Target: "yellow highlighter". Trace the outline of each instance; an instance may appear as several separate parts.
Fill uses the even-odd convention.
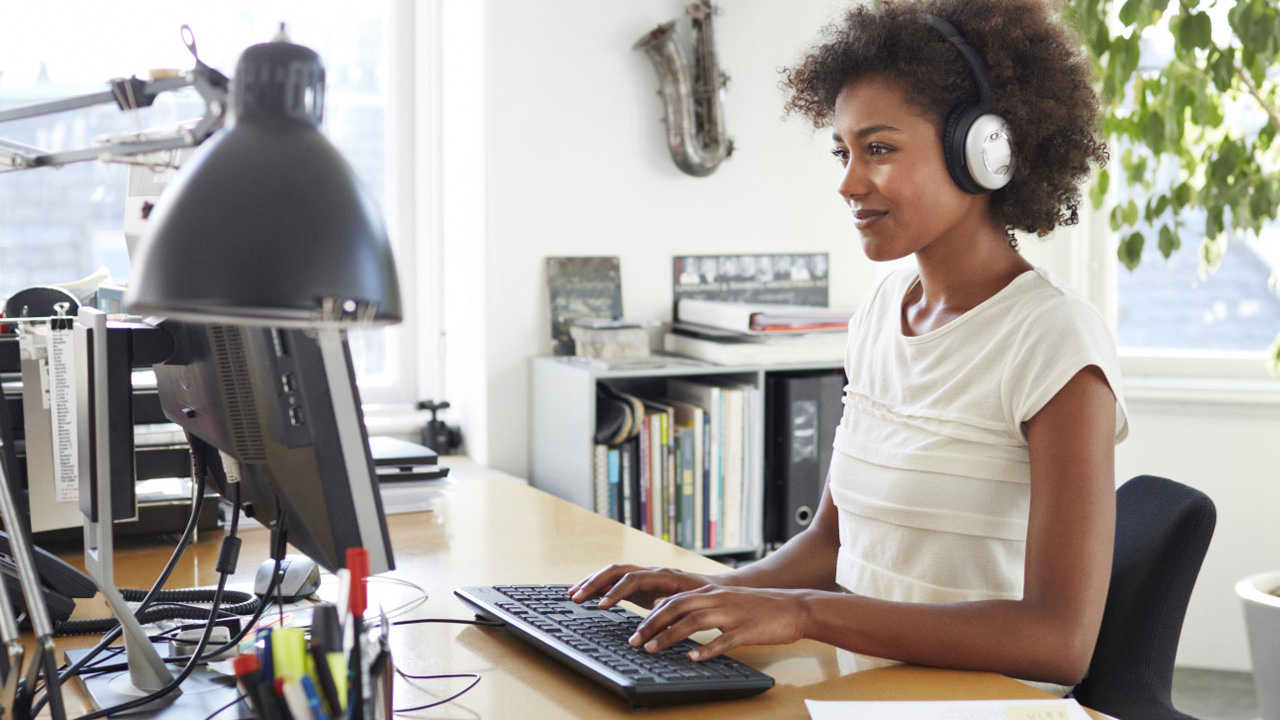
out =
[[[276,628],[271,635],[273,667],[276,678],[284,678],[291,682],[298,682],[306,672],[306,642],[305,631],[301,628]]]

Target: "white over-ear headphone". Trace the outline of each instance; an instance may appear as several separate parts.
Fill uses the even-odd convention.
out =
[[[971,46],[967,44],[950,23],[934,15],[925,15],[926,21],[958,49],[971,69],[978,91],[977,103],[967,98],[951,108],[944,121],[942,136],[944,155],[949,174],[960,188],[972,194],[987,193],[1004,187],[1012,180],[1015,162],[1008,124],[1003,118],[992,112],[991,80],[985,64]]]

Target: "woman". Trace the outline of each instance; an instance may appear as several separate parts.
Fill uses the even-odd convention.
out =
[[[888,275],[849,323],[844,414],[820,508],[812,525],[764,560],[712,577],[669,569],[613,565],[581,581],[568,591],[577,602],[603,594],[602,608],[626,599],[653,609],[631,642],[654,653],[698,631],[717,627],[723,633],[691,656],[700,661],[744,644],[780,644],[810,637],[862,655],[933,666],[992,671],[1067,688],[1082,679],[1092,656],[1108,588],[1114,532],[1114,445],[1128,433],[1113,342],[1104,321],[1088,304],[1020,257],[1013,229],[1044,235],[1058,225],[1076,223],[1080,184],[1108,155],[1095,134],[1098,103],[1078,43],[1045,6],[1033,0],[936,0],[854,8],[798,66],[783,72],[789,110],[833,131],[834,155],[842,167],[838,193],[850,209],[867,257],[881,262],[914,254],[918,267]],[[996,143],[986,180],[995,192],[972,187],[981,168],[964,178],[948,167],[941,141],[953,106],[978,95],[978,79],[988,74],[994,112],[1007,121],[1007,133],[977,139]],[[999,164],[1001,137],[1011,138],[1011,168]]]

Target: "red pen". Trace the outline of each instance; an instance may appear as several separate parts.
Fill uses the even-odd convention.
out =
[[[362,617],[366,607],[367,598],[365,584],[365,579],[368,574],[368,553],[364,547],[351,547],[346,552],[347,567],[350,576],[349,609],[352,615],[353,629],[353,645],[348,665],[348,720],[364,720],[364,671],[361,650],[363,639],[363,626]]]

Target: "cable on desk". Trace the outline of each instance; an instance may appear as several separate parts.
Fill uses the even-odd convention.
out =
[[[144,625],[162,621],[183,619],[203,621],[209,618],[209,609],[186,604],[190,602],[211,602],[214,590],[178,590],[161,592],[154,603],[148,609],[136,612],[138,622]],[[55,637],[89,634],[111,631],[120,624],[116,618],[95,618],[80,620],[67,620],[56,626]],[[260,602],[254,593],[228,590],[224,592],[224,602],[228,600],[232,603],[221,608],[222,617],[229,617],[251,615],[256,611]],[[143,600],[144,590],[123,590],[125,601]],[[203,599],[207,594],[208,600]]]
[[[460,624],[475,625],[493,627],[503,627],[507,624],[501,621],[477,619],[473,620],[459,619],[431,618],[425,619],[415,619],[395,621],[391,623],[393,626],[435,623]]]
[[[205,717],[204,720],[210,720],[221,713],[235,705],[248,696],[244,694],[241,694],[230,702],[214,711]]]
[[[412,707],[392,709],[394,714],[403,714],[415,712],[435,707],[451,702],[469,691],[477,685],[482,677],[476,673],[432,674],[428,675],[412,675],[404,672],[397,664],[394,668],[396,673],[406,680],[419,680],[465,678],[473,678],[472,682],[460,691],[449,697],[432,703]],[[397,621],[390,623],[394,626],[437,623],[446,624],[459,624],[495,627],[501,627],[506,624],[498,621],[478,619],[473,620],[442,618],[424,618]]]
[[[419,585],[411,581],[402,578],[383,576],[371,576],[366,578],[366,584],[370,582],[380,582],[394,584],[414,589],[421,595],[385,612],[388,618],[392,618],[406,614],[426,603],[429,599],[429,593]]]
[[[193,493],[195,499],[187,523],[171,556],[149,592],[135,612],[142,613],[153,603],[174,570],[193,537],[204,501],[208,474],[211,469],[208,455],[212,447],[187,432],[192,468],[192,476],[196,484]],[[59,687],[120,636],[121,631],[118,625],[103,636],[93,648],[59,675]],[[32,705],[31,715],[36,716],[49,700],[47,692]]]
[[[219,577],[211,612],[197,646],[178,675],[159,690],[138,698],[83,715],[77,720],[89,720],[131,710],[145,705],[169,693],[176,688],[189,676],[199,662],[209,640],[221,602],[227,579],[235,570],[240,544],[237,534],[240,509],[240,483],[230,483],[233,490],[233,507],[231,523],[228,534],[223,539],[217,566]]]
[[[430,703],[413,707],[392,709],[394,714],[405,714],[419,711],[439,706],[451,702],[469,691],[477,685],[481,678],[480,674],[474,673],[440,674],[432,675],[410,675],[405,673],[397,666],[394,671],[406,680],[447,679],[454,678],[473,678],[472,682],[460,691],[445,699]]]

